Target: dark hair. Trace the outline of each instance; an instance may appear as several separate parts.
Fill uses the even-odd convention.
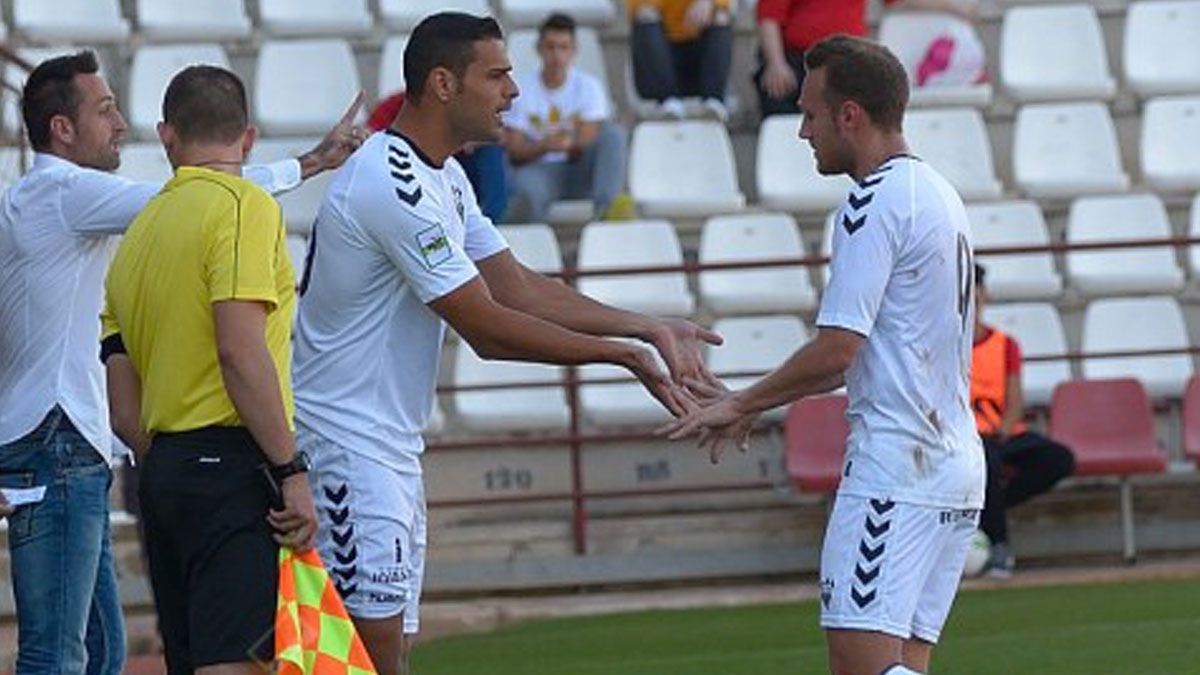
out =
[[[576,30],[576,21],[570,16],[563,13],[551,13],[540,25],[538,31],[538,36],[539,40],[543,38],[547,32],[556,31],[567,32],[574,38]]]
[[[172,126],[182,142],[200,141],[205,142],[234,143],[249,126],[245,88],[238,76],[224,68],[208,65],[192,65],[174,75],[167,88],[162,105],[163,120]]]
[[[495,19],[456,12],[441,12],[427,17],[418,24],[411,34],[404,53],[404,75],[406,86],[406,100],[419,104],[428,78],[433,69],[440,67],[448,69],[457,77],[462,77],[474,57],[474,43],[486,40],[503,40],[503,32]]]
[[[975,262],[974,269],[974,276],[975,286],[981,288],[985,286],[986,268]]]
[[[904,113],[908,102],[909,86],[905,70],[897,58],[886,47],[866,39],[842,35],[835,35],[819,42],[805,53],[805,67],[810,71],[820,68],[826,69],[827,98],[832,105],[837,105],[846,100],[854,101],[864,109],[878,128],[888,131],[901,131]]]
[[[74,122],[77,118],[78,110],[82,96],[75,82],[76,75],[98,73],[99,66],[95,53],[88,49],[74,54],[55,57],[44,61],[31,72],[23,88],[21,104],[22,114],[31,146],[35,151],[46,151],[50,146],[50,120],[56,115],[65,115]]]

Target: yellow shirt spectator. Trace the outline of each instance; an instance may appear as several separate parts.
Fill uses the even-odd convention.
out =
[[[269,307],[266,338],[278,376],[289,425],[293,423],[293,401],[290,378],[292,316],[295,303],[295,272],[288,256],[280,207],[264,190],[240,177],[203,168],[182,167],[136,218],[125,235],[107,276],[102,340],[118,334],[142,382],[141,410],[143,427],[148,433],[189,431],[209,426],[241,426],[241,421],[226,392],[217,353],[212,304],[221,301],[261,301]]]
[[[670,42],[686,42],[696,39],[700,31],[686,24],[685,19],[688,10],[696,0],[627,0],[627,16],[634,18],[639,10],[646,7],[656,9],[662,17],[663,27]],[[713,13],[723,10],[730,11],[730,0],[713,0]]]

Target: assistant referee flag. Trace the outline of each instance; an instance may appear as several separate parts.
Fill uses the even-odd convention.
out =
[[[279,586],[275,634],[275,651],[279,675],[377,675],[369,656],[315,548],[299,555],[287,547],[280,547]]]

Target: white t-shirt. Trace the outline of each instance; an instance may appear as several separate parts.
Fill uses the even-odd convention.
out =
[[[535,141],[540,140],[554,131],[571,130],[577,122],[596,123],[605,121],[610,115],[609,101],[602,85],[596,77],[577,68],[570,68],[562,86],[556,89],[547,89],[538,71],[521,76],[518,80],[520,94],[514,101],[512,107],[505,115],[505,126],[521,131]],[[546,153],[539,161],[546,162],[563,162],[568,159],[565,153]]]
[[[489,219],[483,216],[462,167],[451,157],[439,168],[402,136],[391,131],[373,134],[348,160],[330,183],[316,222],[302,280],[295,337],[293,377],[297,422],[329,440],[405,473],[419,474],[423,432],[432,411],[445,322],[426,305],[477,277],[475,263],[508,247]]]
[[[850,433],[840,493],[949,508],[982,508],[984,492],[985,460],[969,403],[969,382],[974,317],[972,244],[967,216],[960,197],[946,180],[924,162],[906,155],[891,158],[853,189],[838,213],[832,245],[831,275],[817,319],[818,326],[847,329],[867,337],[846,377]]]

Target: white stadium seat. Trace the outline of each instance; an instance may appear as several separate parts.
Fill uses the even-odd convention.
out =
[[[1200,154],[1195,151],[1196,139],[1200,138],[1200,96],[1155,98],[1147,101],[1143,109],[1140,153],[1142,179],[1151,187],[1159,192],[1174,192],[1193,191],[1200,188]]]
[[[1052,255],[1047,252],[994,255],[977,255],[976,260],[987,269],[987,283],[989,298],[999,301],[1058,298],[1062,291],[1062,278],[1055,269]],[[1042,213],[1036,203],[1028,201],[1015,201],[967,205],[967,214],[970,221],[976,251],[991,247],[1044,246],[1049,243],[1048,229]]]
[[[1069,251],[1066,256],[1066,268],[1070,285],[1086,295],[1099,296],[1127,293],[1162,293],[1183,290],[1184,275],[1177,262],[1174,247],[1163,246],[1149,248],[1107,249],[1088,251]],[[1171,236],[1171,226],[1163,201],[1155,195],[1100,196],[1080,198],[1071,204],[1067,228],[1067,243],[1091,243],[1132,239],[1164,239]]]
[[[808,268],[797,264],[784,267],[737,270],[703,270],[699,276],[699,291],[702,304],[718,315],[776,313],[810,311],[817,305],[817,295],[810,280]],[[796,222],[789,215],[767,213],[712,217],[703,225],[698,260],[703,264],[804,257],[805,251]]]
[[[1014,180],[1023,193],[1034,198],[1068,198],[1080,195],[1120,192],[1128,189],[1130,181],[1122,166],[1115,128],[1107,107],[1101,103],[1077,103],[1073,104],[1040,104],[1028,105],[1020,109],[1016,120],[1013,145],[1013,166]]]
[[[129,93],[126,111],[132,132],[140,138],[157,140],[156,124],[162,119],[162,103],[167,86],[174,75],[187,66],[197,64],[217,65],[229,69],[229,62],[224,49],[215,43],[203,44],[148,45],[140,47],[134,54],[129,72]]]
[[[574,65],[583,71],[591,74],[599,79],[605,92],[612,96],[601,43],[596,30],[590,27],[583,26],[576,29],[576,55]],[[507,52],[512,64],[515,75],[523,75],[540,71],[541,61],[536,51],[538,34],[536,29],[524,29],[514,31],[506,35]]]
[[[880,22],[878,39],[898,57],[908,73],[911,88],[910,103],[911,107],[948,106],[967,106],[982,108],[989,104],[993,93],[991,84],[985,81],[965,84],[951,84],[940,82],[935,75],[922,84],[922,78],[927,74],[921,70],[929,54],[932,39],[943,38],[951,41],[954,50],[947,68],[963,67],[969,64],[953,63],[959,54],[974,48],[979,49],[978,60],[983,60],[982,46],[974,26],[960,18],[946,13],[922,11],[888,11]],[[984,69],[986,64],[975,63],[967,67]]]
[[[410,35],[402,34],[389,37],[383,42],[378,72],[377,92],[377,100],[381,100],[396,93],[406,91],[406,84],[404,73],[404,53]]]
[[[501,225],[498,230],[507,242],[511,252],[518,261],[533,271],[543,274],[553,274],[562,271],[562,254],[553,230],[547,224]]]
[[[309,238],[302,234],[295,234],[289,233],[286,237],[286,243],[289,255],[290,261],[293,267],[297,285],[302,281],[309,245]]]
[[[409,32],[423,19],[431,14],[443,11],[457,11],[475,15],[491,15],[492,12],[487,0],[379,0],[380,17],[389,30]]]
[[[683,264],[682,248],[673,226],[668,221],[595,222],[584,226],[579,243],[578,264],[580,271],[599,269],[623,269],[653,266],[678,266]],[[683,272],[656,273],[603,276],[581,276],[578,287],[581,292],[602,302],[626,309],[654,315],[687,316],[694,310],[694,300]]]
[[[1200,194],[1198,194],[1191,203],[1188,232],[1189,238],[1200,238]],[[1193,278],[1200,278],[1200,245],[1193,245],[1188,247],[1188,253],[1189,267]]]
[[[776,115],[764,119],[759,129],[756,159],[756,172],[759,200],[765,208],[794,212],[823,212],[842,203],[853,185],[848,175],[822,176],[817,171],[812,149],[808,142],[799,138],[798,133],[802,120],[802,115]]]
[[[706,353],[706,362],[710,370],[731,389],[742,389],[755,383],[761,376],[725,377],[730,373],[765,373],[776,369],[808,340],[808,332],[802,321],[798,317],[787,315],[728,318],[716,322],[711,328],[725,339],[721,346],[709,346]],[[772,421],[782,421],[786,414],[787,406],[781,406],[765,413],[765,418]]]
[[[117,173],[121,176],[132,180],[144,182],[163,183],[167,182],[173,175],[173,170],[162,146],[159,142],[147,142],[126,144],[121,151],[121,162]]]
[[[382,46],[377,89],[377,99],[381,100],[395,93],[406,90],[406,84],[403,71],[404,65],[404,51],[410,37],[406,34],[388,37]]]
[[[171,41],[244,39],[252,32],[252,25],[246,13],[244,0],[137,0],[138,35],[149,40]]]
[[[746,204],[745,196],[739,189],[733,147],[725,126],[713,121],[688,121],[670,122],[642,122],[636,127],[631,144],[629,168],[629,183],[632,196],[646,217],[697,217],[740,211]]]
[[[1085,312],[1082,345],[1084,353],[1135,350],[1188,348],[1190,342],[1182,310],[1174,297],[1156,297],[1105,299],[1092,302]],[[1107,379],[1129,377],[1141,380],[1151,397],[1159,399],[1181,396],[1186,382],[1193,373],[1192,357],[1187,354],[1173,355],[1086,359],[1083,363],[1083,374],[1088,379]]]
[[[582,414],[590,424],[600,427],[658,425],[671,419],[670,413],[648,393],[641,384],[633,380],[633,375],[626,369],[610,365],[586,365],[579,369],[579,378],[584,381],[602,379],[620,379],[632,381],[580,385],[579,400]],[[655,358],[663,372],[668,372],[655,350],[640,342],[628,340],[647,349]]]
[[[339,119],[361,88],[354,54],[346,41],[334,39],[265,42],[258,55],[253,101],[255,122],[266,135],[292,135],[324,133]]]
[[[53,44],[75,41],[88,42],[116,42],[125,40],[130,34],[129,21],[122,16],[119,0],[12,0],[13,29],[30,41]]]
[[[319,35],[344,36],[366,32],[373,25],[373,18],[368,9],[366,0],[340,0],[336,3],[325,0],[258,0],[259,22],[264,31],[273,36],[308,36]]]
[[[1068,352],[1063,325],[1057,309],[1049,303],[1020,303],[1022,304],[988,305],[985,309],[985,322],[1006,333],[1018,342],[1024,357],[1062,355]],[[1022,388],[1027,403],[1035,405],[1049,405],[1055,386],[1072,378],[1068,360],[1063,358],[1050,361],[1027,362],[1023,365],[1022,378]],[[988,283],[990,292],[991,279],[989,273]]]
[[[528,430],[566,429],[569,417],[564,387],[535,387],[528,388],[494,389],[474,391],[454,391],[453,398],[457,419],[462,426],[473,431],[505,431],[512,432]],[[532,383],[563,383],[562,368],[542,364],[507,361],[490,361],[479,358],[466,341],[459,341],[455,355],[454,381],[456,386]]]
[[[1102,30],[1093,4],[1063,4],[1056,5],[1011,7],[1006,10],[1001,31],[1000,56],[1000,73],[1004,86],[1013,97],[1022,102],[1058,100],[1109,99],[1116,93],[1116,83],[1109,70]]]
[[[294,233],[306,235],[310,233],[327,188],[333,177],[335,172],[327,171],[305,181],[301,185],[290,191],[276,197],[281,207],[288,231]],[[274,138],[257,141],[251,153],[250,160],[253,163],[268,163],[284,159],[297,157],[315,147],[320,139],[313,137],[298,137],[294,138]]]
[[[1152,0],[1131,3],[1126,13],[1123,58],[1126,83],[1139,95],[1145,97],[1158,95],[1200,92],[1200,51],[1196,47],[1200,42],[1200,0]]]
[[[944,176],[956,188],[963,200],[981,200],[998,198],[1003,191],[995,172],[990,141],[982,114],[978,110],[969,108],[914,110],[905,115],[904,126],[905,137],[914,153]]]
[[[566,12],[580,25],[602,26],[610,23],[618,16],[614,0],[573,0],[569,3],[563,3],[559,0],[499,0],[498,5],[505,19],[506,25],[517,27],[537,27],[551,12]]]

